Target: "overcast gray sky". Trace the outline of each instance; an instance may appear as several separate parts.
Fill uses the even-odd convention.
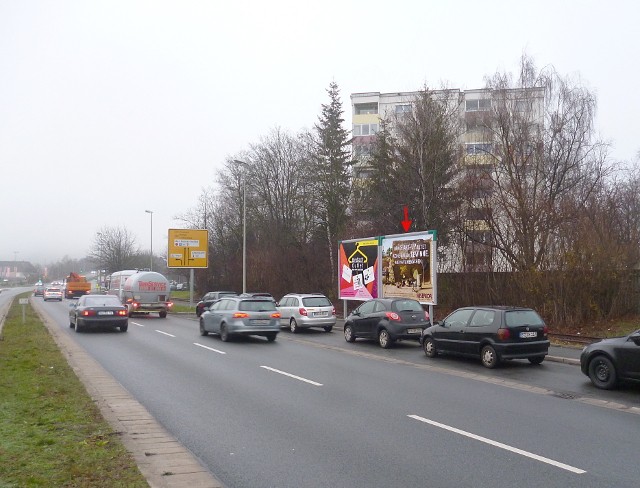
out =
[[[180,1],[0,0],[0,260],[24,260],[42,264],[86,256],[100,227],[124,226],[134,234],[141,249],[150,249],[150,216],[145,210],[153,210],[153,248],[157,255],[166,251],[167,229],[182,227],[173,217],[195,206],[202,188],[210,185],[226,157],[233,157],[277,126],[295,132],[313,126],[327,97],[326,90],[333,79],[341,89],[346,122],[350,128],[350,93],[370,91],[412,91],[424,86],[468,89],[484,87],[484,77],[503,70],[515,72],[523,51],[534,58],[538,67],[553,65],[560,74],[576,77],[598,96],[597,126],[603,138],[612,142],[611,157],[626,162],[634,161],[640,148],[638,133],[640,41],[638,37],[639,1],[498,0],[470,1],[396,0],[325,0],[317,2],[286,0]]]

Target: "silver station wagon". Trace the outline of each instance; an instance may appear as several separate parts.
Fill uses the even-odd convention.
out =
[[[249,335],[257,335],[266,337],[269,342],[274,341],[280,329],[280,314],[277,310],[274,301],[265,297],[252,297],[230,296],[224,297],[205,308],[199,320],[200,335],[205,336],[211,333],[219,335],[222,341],[227,341],[234,336]]]

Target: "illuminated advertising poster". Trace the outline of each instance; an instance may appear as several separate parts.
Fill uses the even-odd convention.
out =
[[[342,241],[339,246],[339,268],[338,272],[339,288],[339,299],[367,300],[378,297],[378,249],[379,243],[377,238],[369,238],[364,240]]]
[[[402,297],[413,298],[424,304],[435,305],[437,301],[436,273],[437,267],[436,241],[433,233],[426,232],[385,236],[382,239],[382,297]]]

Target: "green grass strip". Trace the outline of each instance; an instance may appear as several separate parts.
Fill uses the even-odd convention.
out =
[[[30,305],[26,305],[26,321],[22,320],[22,307],[15,298],[6,319],[0,340],[0,488],[49,487],[149,487],[131,456],[119,440],[118,435],[103,418],[96,406],[58,348],[48,331]]]

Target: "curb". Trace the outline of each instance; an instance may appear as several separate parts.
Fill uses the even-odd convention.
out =
[[[96,361],[79,345],[60,330],[60,326],[52,321],[32,300],[31,304],[72,368],[100,410],[103,416],[118,435],[126,449],[131,453],[139,469],[151,488],[223,488],[223,484],[212,475],[194,455],[158,423],[145,407],[141,404]]]

